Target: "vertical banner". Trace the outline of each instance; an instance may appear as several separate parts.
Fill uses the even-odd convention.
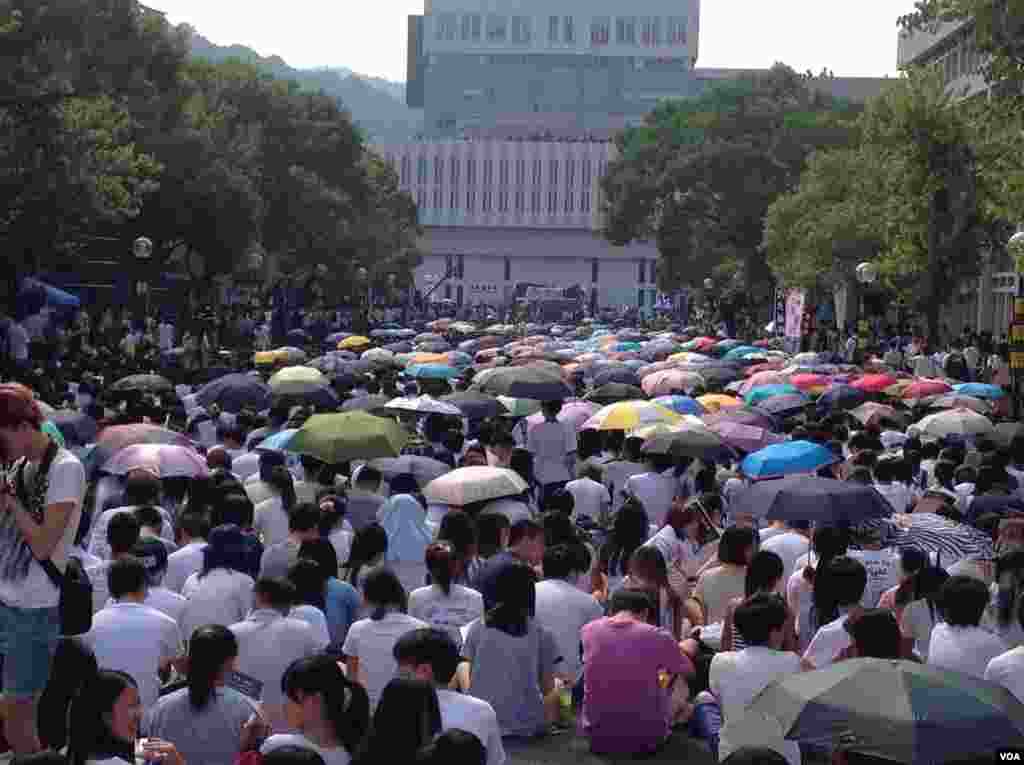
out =
[[[786,313],[786,295],[785,290],[781,287],[777,287],[775,290],[774,313],[773,317],[775,336],[784,336]]]
[[[805,291],[793,289],[788,291],[785,300],[785,319],[784,334],[787,339],[801,339],[805,300]]]

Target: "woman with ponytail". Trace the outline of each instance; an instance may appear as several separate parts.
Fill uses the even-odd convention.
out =
[[[848,549],[848,534],[845,529],[832,526],[826,526],[816,529],[813,536],[812,549],[807,555],[806,565],[797,568],[788,581],[786,588],[787,604],[791,613],[796,615],[796,626],[799,650],[805,649],[818,628],[825,622],[820,622],[815,618],[814,599],[815,583],[819,574],[827,569],[832,560],[845,555]]]
[[[146,713],[141,726],[141,735],[159,738],[174,744],[189,765],[218,765],[234,762],[238,755],[252,746],[255,738],[266,728],[253,711],[253,703],[240,693],[225,686],[226,679],[234,671],[238,653],[238,644],[234,634],[224,626],[210,625],[195,630],[189,643],[187,686],[160,698],[156,705]]]
[[[276,466],[270,470],[266,482],[272,490],[271,496],[255,505],[254,527],[262,536],[265,547],[287,541],[289,537],[289,520],[293,508],[297,502],[293,478],[284,466]]]
[[[325,653],[297,660],[289,666],[281,680],[281,689],[286,700],[285,711],[289,726],[295,733],[273,735],[265,741],[259,752],[265,756],[284,747],[296,747],[314,751],[320,755],[326,765],[348,765],[367,733],[370,719],[370,703],[365,689],[359,684],[348,680],[336,661]]]
[[[931,633],[934,625],[942,620],[937,600],[940,591],[950,575],[942,568],[936,565],[927,565],[901,586],[896,595],[896,604],[904,607],[900,622],[901,632],[908,641],[913,640],[915,650],[922,660],[927,662]]]
[[[450,634],[458,647],[462,642],[461,627],[483,616],[483,599],[479,591],[454,583],[461,563],[453,546],[447,542],[437,542],[426,547],[425,562],[432,584],[413,590],[409,596],[409,614]]]

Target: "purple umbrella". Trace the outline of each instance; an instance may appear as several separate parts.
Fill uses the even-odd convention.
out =
[[[785,437],[771,432],[763,428],[722,420],[707,425],[708,429],[720,436],[725,443],[732,447],[748,453],[759,451],[767,446],[785,441]]]

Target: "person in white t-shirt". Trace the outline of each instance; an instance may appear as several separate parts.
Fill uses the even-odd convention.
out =
[[[815,588],[825,589],[815,599],[820,606],[819,624],[829,618],[816,632],[803,656],[804,667],[811,669],[821,669],[833,663],[839,654],[848,649],[853,640],[846,626],[847,619],[858,614],[862,610],[860,605],[867,582],[867,573],[862,563],[852,558],[843,556],[835,559],[828,565],[827,572],[817,571],[815,577]]]
[[[565,488],[573,496],[574,502],[573,519],[582,516],[588,517],[597,522],[606,517],[610,509],[611,499],[608,489],[600,482],[601,476],[601,470],[593,464],[587,464],[580,469],[578,478],[569,482]]]
[[[169,555],[166,573],[163,582],[164,586],[173,592],[181,593],[187,579],[202,568],[203,558],[203,551],[207,546],[206,538],[210,532],[209,521],[204,513],[193,511],[186,511],[180,515],[177,522],[179,539],[181,547]]]
[[[166,318],[158,325],[159,347],[161,351],[169,351],[173,348],[175,335],[175,326]]]
[[[64,571],[79,525],[86,485],[84,468],[75,456],[52,441],[41,429],[44,418],[30,389],[17,384],[0,384],[0,450],[9,460],[17,460],[12,481],[0,483],[0,600],[5,612],[4,626],[0,630],[0,653],[5,655],[1,690],[8,700],[4,732],[15,754],[29,754],[40,749],[36,729],[38,695],[45,689],[60,630],[59,605],[60,591],[38,561],[50,559],[58,571]]]
[[[535,585],[535,621],[554,636],[562,661],[558,667],[558,674],[565,683],[571,687],[578,681],[582,664],[580,630],[589,623],[604,616],[604,609],[591,594],[581,591],[570,579],[574,576],[577,563],[573,550],[566,544],[546,548],[543,561],[544,580]]]
[[[875,526],[865,530],[856,533],[861,549],[848,551],[847,555],[858,560],[864,565],[867,572],[867,584],[861,605],[865,608],[874,608],[878,606],[883,594],[900,584],[900,553],[894,548],[883,547],[881,533]]]
[[[401,674],[410,675],[433,684],[437,692],[442,721],[442,731],[461,729],[475,735],[487,751],[487,765],[504,765],[507,759],[495,710],[489,703],[471,695],[449,690],[460,660],[459,650],[449,635],[442,630],[428,628],[408,631],[394,644],[393,655]]]
[[[787,583],[795,570],[798,559],[803,555],[807,553],[810,547],[810,523],[806,521],[790,521],[786,530],[767,539],[763,539],[759,549],[774,552],[783,560],[784,572],[782,582]]]
[[[183,641],[177,623],[167,615],[145,604],[148,586],[146,569],[139,559],[125,558],[112,562],[108,572],[108,584],[113,603],[94,615],[92,628],[84,638],[96,655],[99,666],[126,672],[134,678],[139,690],[140,702],[144,710],[150,707],[158,700],[161,676],[168,672],[173,661],[183,656]]]
[[[1018,646],[990,660],[984,674],[984,679],[1002,686],[1012,693],[1018,699],[1024,703],[1024,646]],[[1015,617],[1020,627],[1024,631],[1024,596],[1018,599]]]
[[[429,627],[426,623],[404,613],[407,599],[405,592],[396,574],[385,567],[378,567],[367,574],[362,583],[363,594],[371,617],[354,622],[350,628],[342,647],[345,656],[348,676],[361,682],[369,694],[372,709],[375,709],[383,689],[394,676],[397,666],[392,653],[395,643],[403,634],[414,629]]]
[[[575,467],[575,455],[577,447],[575,430],[570,423],[558,421],[557,417],[561,409],[561,402],[555,401],[541,404],[545,421],[531,427],[527,435],[526,448],[534,457],[534,472],[537,482],[542,488],[545,497],[555,489],[563,487],[571,478],[571,472]]]
[[[424,554],[431,584],[414,590],[410,593],[408,601],[408,612],[411,617],[419,619],[436,628],[446,631],[459,646],[462,642],[461,628],[473,621],[482,617],[484,612],[482,595],[476,590],[453,583],[459,563],[453,548],[448,542],[438,542],[428,546]]]
[[[623,493],[640,501],[647,513],[652,524],[659,529],[663,525],[677,493],[678,483],[674,474],[662,461],[660,457],[649,455],[645,472],[630,476],[625,482],[622,488]]]
[[[1001,638],[979,626],[989,599],[988,588],[981,582],[971,577],[953,576],[944,584],[939,597],[940,609],[944,621],[935,625],[931,634],[928,653],[928,664],[965,673],[982,679],[991,660],[1007,651],[1007,647]]]

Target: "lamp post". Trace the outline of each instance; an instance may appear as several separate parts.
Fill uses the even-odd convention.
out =
[[[135,264],[134,294],[136,313],[136,321],[144,322],[149,313],[149,301],[150,287],[147,272],[153,249],[153,243],[149,238],[141,236],[134,240],[132,247]]]
[[[1013,416],[1016,421],[1020,415],[1020,381],[1024,371],[1024,230],[1018,230],[1007,243],[1007,252],[1014,260],[1017,277],[1012,321],[1009,334],[1011,379],[1013,388]]]
[[[865,297],[866,289],[877,280],[878,274],[877,266],[870,262],[862,262],[857,266],[855,271],[857,280],[860,285],[859,294],[858,319],[856,328],[858,357],[863,354],[867,344],[867,339],[870,331],[868,322],[866,318]]]

